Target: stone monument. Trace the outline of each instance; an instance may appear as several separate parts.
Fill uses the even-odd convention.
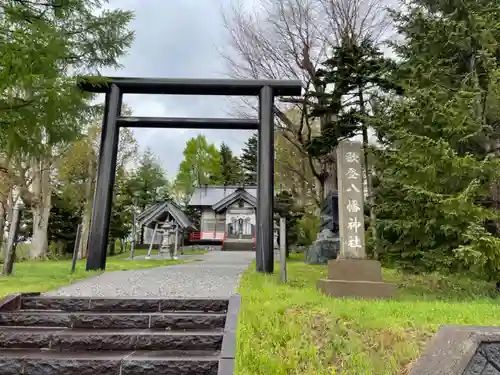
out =
[[[339,217],[340,253],[337,259],[328,260],[328,279],[318,280],[318,288],[327,295],[337,297],[388,298],[393,296],[396,285],[383,283],[380,262],[366,259],[364,220],[364,193],[362,177],[362,152],[360,143],[345,140],[339,143],[337,151],[339,198]]]
[[[339,252],[340,245],[339,232],[339,224],[338,195],[337,191],[330,191],[330,192],[322,204],[320,216],[320,229],[317,238],[313,244],[308,250],[306,256],[307,263],[312,264],[327,264],[329,260],[336,259]]]

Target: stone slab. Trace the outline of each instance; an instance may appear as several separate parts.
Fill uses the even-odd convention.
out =
[[[382,282],[360,281],[333,280],[327,279],[322,279],[318,281],[317,286],[320,291],[329,296],[339,298],[350,298],[373,299],[389,299],[394,297],[396,292],[396,285]]]
[[[496,375],[500,373],[497,369],[500,362],[500,327],[462,326],[443,326],[429,343],[421,356],[412,367],[410,375],[426,375],[430,374],[437,375]]]
[[[382,274],[380,262],[373,260],[362,260],[340,259],[328,261],[328,279],[334,280],[357,281],[361,281],[382,282]]]
[[[9,295],[8,295],[0,301],[0,311],[9,311],[18,310],[20,306],[21,302],[21,294],[11,294]]]

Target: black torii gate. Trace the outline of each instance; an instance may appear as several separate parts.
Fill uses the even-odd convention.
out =
[[[105,270],[113,190],[115,177],[120,127],[153,128],[192,128],[205,129],[258,130],[258,148],[256,266],[258,272],[272,273],[274,268],[273,231],[274,167],[274,96],[300,96],[302,86],[300,81],[266,80],[196,79],[125,78],[120,77],[82,77],[78,83],[80,88],[89,92],[106,94],[105,110],[102,128],[97,179],[88,247],[89,251],[85,270]],[[213,95],[226,96],[259,96],[259,119],[173,118],[127,117],[121,116],[122,100],[123,94]]]

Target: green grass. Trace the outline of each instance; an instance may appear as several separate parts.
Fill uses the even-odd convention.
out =
[[[14,270],[13,275],[6,277],[4,276],[0,277],[0,298],[10,293],[23,292],[45,292],[69,284],[81,279],[100,274],[100,272],[85,272],[85,260],[78,261],[76,265],[75,273],[71,274],[71,260],[39,260],[37,261],[23,261],[14,265]],[[176,260],[165,259],[135,260],[131,261],[125,258],[129,257],[129,253],[123,253],[114,256],[108,257],[106,265],[106,271],[119,271],[150,268],[192,262],[192,260]],[[197,255],[205,253],[203,250],[196,250],[190,251],[186,250],[185,255]],[[137,250],[134,256],[147,254],[147,250]],[[153,254],[157,254],[154,250]]]
[[[384,270],[384,280],[399,284],[399,297],[390,301],[371,301],[351,299],[337,299],[326,297],[316,290],[316,281],[326,276],[326,266],[306,265],[296,257],[288,263],[289,284],[282,284],[279,279],[279,266],[275,265],[276,274],[272,275],[257,274],[253,267],[243,275],[239,290],[242,297],[242,304],[238,332],[237,375],[399,375],[408,374],[411,364],[420,354],[429,338],[444,324],[471,325],[500,325],[499,302],[495,297],[494,284],[472,279],[434,275],[422,276],[404,276],[393,270]]]

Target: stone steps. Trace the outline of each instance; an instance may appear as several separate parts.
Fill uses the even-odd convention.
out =
[[[96,375],[160,374],[177,375],[233,375],[237,317],[239,308],[239,295],[226,300],[192,299],[161,299],[49,297],[31,294],[11,295],[0,302],[0,374],[43,375],[89,374]]]
[[[163,350],[167,348],[171,350],[207,350],[218,351],[221,347],[223,335],[223,329],[215,329],[211,331],[169,331],[153,329],[143,330],[95,330],[89,331],[85,330],[44,328],[17,327],[0,330],[0,349],[11,348],[68,351],[121,350],[135,351],[154,350]]]
[[[0,326],[20,326],[43,327],[55,327],[85,329],[145,329],[152,328],[192,330],[197,329],[223,328],[225,321],[225,314],[213,313],[150,313],[104,313],[88,312],[21,311],[10,313],[0,313]]]
[[[255,251],[253,239],[247,240],[237,240],[231,239],[233,240],[225,240],[223,248],[223,250],[228,251]]]
[[[190,352],[156,351],[141,352],[135,351],[81,352],[70,352],[23,350],[0,350],[1,375],[39,375],[43,374],[72,375],[137,375],[142,374],[169,375],[173,374],[194,375],[217,375],[219,364],[219,352],[200,352],[196,351]]]

